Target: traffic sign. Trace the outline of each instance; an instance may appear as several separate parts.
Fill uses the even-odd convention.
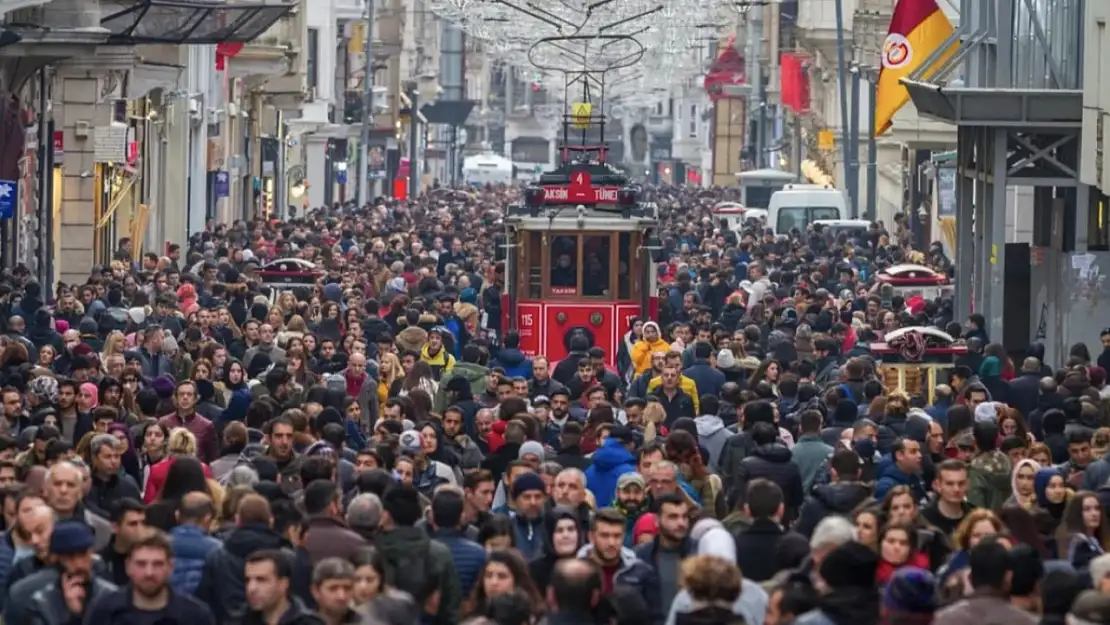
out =
[[[7,220],[13,218],[18,199],[18,182],[9,180],[0,180],[0,219]]]
[[[588,129],[590,125],[592,110],[592,104],[587,102],[581,102],[571,104],[571,113],[572,127],[576,129]]]

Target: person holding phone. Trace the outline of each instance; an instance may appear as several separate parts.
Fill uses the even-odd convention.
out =
[[[64,625],[81,620],[90,606],[107,593],[115,591],[117,587],[102,577],[98,560],[94,551],[95,534],[91,526],[79,520],[65,520],[55,524],[49,543],[49,559],[53,564],[16,583],[9,591],[10,599],[4,611],[4,623],[40,623],[44,625]]]

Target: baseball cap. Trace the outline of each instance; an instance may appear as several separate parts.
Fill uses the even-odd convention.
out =
[[[639,472],[630,472],[622,475],[618,478],[617,485],[617,490],[623,490],[631,486],[637,486],[642,489],[646,488],[646,483],[644,478]]]
[[[416,430],[403,431],[399,438],[399,443],[403,451],[415,453],[422,450],[422,440],[421,433]]]

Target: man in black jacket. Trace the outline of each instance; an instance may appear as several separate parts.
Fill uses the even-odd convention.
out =
[[[283,538],[272,529],[273,517],[269,501],[260,495],[250,494],[243,497],[238,509],[237,526],[228,536],[222,546],[210,552],[206,558],[200,584],[197,589],[196,597],[213,608],[218,623],[230,622],[244,618],[248,612],[247,581],[245,574],[245,565],[250,555],[261,550],[287,550],[287,545]],[[288,556],[292,562],[293,555],[290,549]]]
[[[1039,359],[1032,357],[1027,357],[1022,364],[1020,375],[1010,382],[1008,400],[1009,404],[1021,412],[1027,423],[1032,414],[1038,407],[1040,392],[1039,388],[1041,376],[1041,365]]]
[[[752,520],[752,525],[735,536],[737,563],[746,579],[761,582],[769,580],[779,571],[795,568],[809,555],[809,545],[807,539],[797,532],[789,531],[781,525],[784,510],[782,489],[770,480],[759,478],[750,482],[747,489],[745,511]]]
[[[130,585],[105,594],[87,611],[85,622],[100,623],[156,622],[160,617],[170,621],[195,625],[216,625],[216,620],[209,608],[191,596],[175,593],[170,584],[172,569],[172,547],[169,538],[162,532],[155,530],[146,530],[144,535],[129,546],[127,572]]]
[[[842,515],[846,516],[862,502],[872,497],[872,489],[860,481],[862,470],[862,462],[856,451],[842,449],[833,453],[828,463],[831,483],[817,486],[813,489],[813,493],[803,506],[794,530],[807,538],[811,536],[818,523],[826,517],[834,515]]]
[[[788,523],[796,517],[804,499],[803,486],[800,470],[792,461],[792,453],[786,446],[778,441],[778,430],[773,424],[762,422],[754,425],[750,432],[756,449],[740,463],[736,481],[732,486],[731,500],[735,501],[733,508],[742,503],[747,492],[749,483],[758,478],[764,478],[778,485],[783,494],[784,511],[782,518],[784,523]]]
[[[246,598],[250,609],[242,620],[243,625],[266,625],[277,622],[286,625],[324,625],[325,621],[305,608],[302,602],[291,594],[290,587],[293,572],[292,557],[284,550],[263,549],[253,553],[246,559],[243,574],[246,581]]]

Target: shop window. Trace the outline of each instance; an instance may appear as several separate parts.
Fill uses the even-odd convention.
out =
[[[579,242],[577,236],[553,236],[550,241],[550,271],[549,280],[552,295],[578,295],[578,272]]]
[[[312,89],[318,88],[319,70],[319,31],[315,28],[307,28],[307,54],[306,58],[307,72],[307,86]]]

